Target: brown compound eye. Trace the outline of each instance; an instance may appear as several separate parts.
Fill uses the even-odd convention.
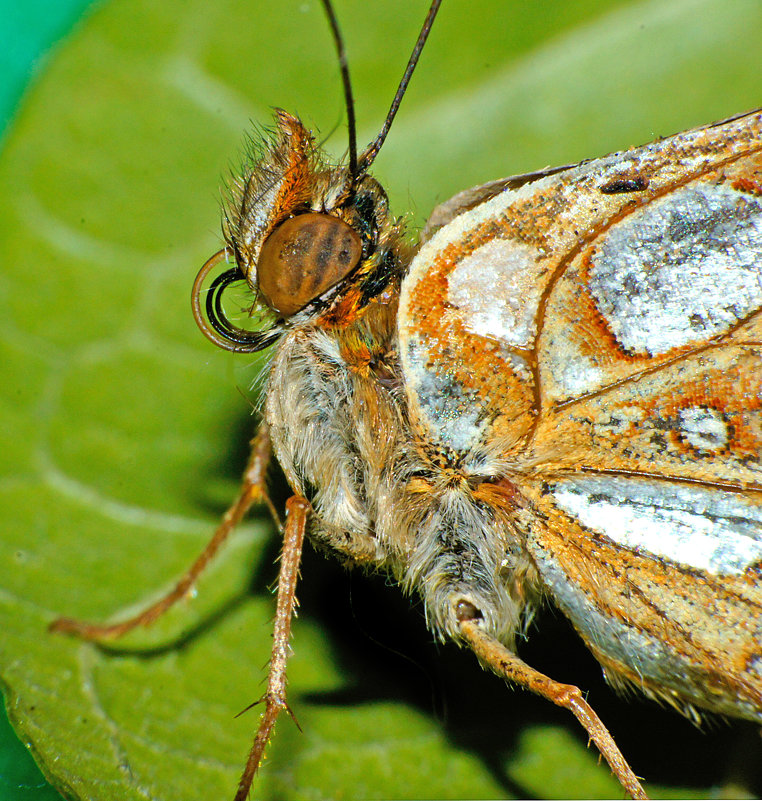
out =
[[[263,299],[275,311],[285,317],[292,315],[347,276],[359,262],[362,254],[361,238],[348,224],[327,214],[306,213],[286,220],[268,236],[261,248],[257,271],[257,284]]]

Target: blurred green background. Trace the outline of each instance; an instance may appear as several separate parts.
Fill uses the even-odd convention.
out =
[[[28,82],[46,66],[49,52],[79,19],[84,12],[96,4],[91,0],[26,0],[22,3],[11,0],[0,0],[0,73],[3,77],[0,87],[0,118],[4,130],[12,118],[14,110]]]
[[[270,121],[272,105],[284,106],[324,133],[334,157],[344,150],[342,98],[332,46],[318,1],[258,2],[254,0],[110,0],[82,19],[86,3],[3,4],[0,26],[6,129],[0,166],[0,326],[3,431],[0,452],[0,676],[17,729],[69,796],[104,801],[151,797],[169,801],[230,797],[257,715],[232,716],[259,695],[268,645],[277,540],[265,518],[245,526],[199,588],[198,598],[111,652],[46,634],[45,627],[59,613],[100,618],[145,602],[191,562],[234,493],[254,419],[236,387],[253,400],[259,367],[206,344],[190,319],[187,294],[196,269],[219,245],[219,186],[240,161],[242,133]],[[375,172],[389,191],[393,209],[419,224],[436,204],[460,189],[508,174],[594,157],[759,105],[762,5],[756,0],[569,0],[563,3],[448,0]],[[470,655],[431,642],[417,606],[380,578],[354,576],[307,550],[291,672],[291,701],[305,733],[282,721],[256,792],[257,798],[620,797],[618,789],[569,716],[482,673]],[[543,614],[522,655],[547,673],[582,686],[655,797],[704,797],[758,792],[759,740],[751,727],[714,728],[705,736],[677,716],[636,699],[628,704],[605,688],[598,667],[557,614]],[[382,119],[428,3],[397,0],[363,4],[337,3],[353,72],[361,143],[370,140]],[[23,747],[6,728],[0,768],[0,799],[51,799]]]
[[[17,0],[0,0],[0,120],[0,148],[8,125],[12,125],[14,113],[28,83],[45,68],[51,51],[87,10],[97,4],[91,0],[26,0],[22,3]],[[61,798],[60,794],[48,785],[28,751],[24,748],[8,722],[4,706],[0,710],[0,800],[5,801],[48,801]]]

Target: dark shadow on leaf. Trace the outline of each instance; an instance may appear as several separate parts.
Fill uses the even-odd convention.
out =
[[[425,625],[418,599],[406,597],[382,575],[347,571],[334,559],[307,546],[304,553],[299,591],[300,617],[317,624],[346,682],[341,689],[292,696],[291,703],[298,718],[300,704],[347,708],[380,702],[403,703],[436,720],[453,746],[478,756],[506,796],[529,798],[533,793],[508,774],[511,756],[520,746],[519,737],[530,727],[558,727],[570,733],[584,748],[588,738],[569,713],[504,683],[480,668],[473,655],[450,644],[436,643]],[[762,793],[758,732],[752,724],[710,721],[702,731],[676,713],[633,694],[628,700],[618,696],[605,684],[600,667],[559,612],[542,610],[527,640],[518,647],[526,662],[557,679],[581,687],[637,773],[653,784],[699,790],[727,785],[759,797]],[[98,646],[110,654],[149,659],[185,648],[200,636],[212,636],[215,625],[255,595],[274,599],[280,541],[274,526],[252,575],[248,591],[233,596],[164,644],[138,649],[109,644]],[[216,463],[217,474],[226,478],[241,475],[248,456],[247,444],[256,426],[250,416],[231,428],[230,449]],[[279,468],[273,464],[270,487],[277,508],[282,509],[289,492]],[[264,509],[253,513],[254,518],[269,519]],[[212,509],[221,515],[225,508]]]
[[[168,634],[164,641],[155,645],[150,644],[125,646],[120,644],[121,640],[98,642],[92,642],[93,646],[109,656],[116,656],[129,657],[142,660],[149,660],[164,656],[169,653],[178,653],[191,645],[194,641],[207,635],[213,636],[215,627],[223,620],[242,606],[246,604],[250,597],[248,592],[244,592],[231,597],[205,615],[201,616],[191,626],[185,626],[177,634]]]
[[[436,719],[452,744],[478,756],[507,795],[528,798],[532,794],[505,773],[511,753],[517,748],[519,735],[528,727],[560,726],[586,747],[587,737],[570,713],[518,689],[514,690],[481,669],[471,654],[450,644],[437,644],[427,630],[416,600],[406,598],[382,576],[345,572],[338,563],[310,549],[305,551],[302,573],[300,616],[312,618],[326,634],[326,647],[330,647],[347,681],[342,690],[302,695],[293,702],[343,707],[385,701],[404,703]],[[527,641],[518,646],[523,659],[554,678],[581,687],[637,773],[654,785],[707,791],[730,783],[758,797],[762,790],[757,726],[741,722],[708,721],[701,730],[672,710],[663,708],[633,693],[629,699],[618,696],[604,681],[601,668],[560,613],[550,609],[542,611]],[[747,759],[738,759],[739,747]]]

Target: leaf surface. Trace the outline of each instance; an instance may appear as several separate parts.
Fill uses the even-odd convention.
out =
[[[251,397],[262,363],[216,351],[198,334],[188,309],[189,287],[199,265],[218,248],[219,184],[242,153],[242,132],[271,121],[271,105],[283,106],[325,133],[335,158],[345,149],[336,61],[319,3],[179,0],[114,0],[82,23],[25,98],[0,160],[0,330],[3,436],[0,501],[4,521],[0,552],[0,674],[11,721],[52,783],[71,799],[183,801],[231,797],[256,725],[256,711],[233,717],[260,695],[269,646],[277,536],[263,515],[243,527],[201,582],[197,595],[150,629],[107,649],[48,634],[45,627],[60,614],[97,620],[140,607],[165,590],[199,552],[236,488],[255,420],[235,386]],[[421,223],[433,206],[463,188],[511,174],[603,154],[744,110],[758,102],[762,11],[756,0],[537,4],[483,0],[446,5],[375,172],[389,191],[393,209]],[[505,688],[454,647],[433,648],[416,606],[382,581],[346,576],[328,560],[307,553],[290,675],[291,702],[304,733],[283,719],[254,792],[256,798],[617,797],[620,791],[567,715]],[[729,737],[701,738],[671,714],[618,702],[598,682],[592,699],[641,774],[656,780],[654,795],[703,795],[722,778]],[[425,12],[425,3],[338,4],[355,84],[361,145],[374,137]],[[533,636],[537,666],[566,681],[596,681],[596,668],[556,618]]]

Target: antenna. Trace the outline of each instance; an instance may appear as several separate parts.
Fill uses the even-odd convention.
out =
[[[337,51],[344,91],[345,101],[347,112],[347,122],[349,145],[349,171],[351,176],[355,176],[357,172],[357,155],[356,124],[353,95],[345,46],[334,10],[330,0],[322,0],[323,5],[330,25]]]
[[[349,172],[355,185],[359,177],[365,174],[375,159],[385,140],[404,96],[431,29],[442,0],[432,0],[429,10],[381,130],[374,140],[370,143],[358,159],[356,137],[356,122],[353,97],[345,46],[331,0],[322,0],[331,29],[337,50],[344,91],[347,114],[347,123],[349,142]]]
[[[227,319],[222,304],[222,296],[228,286],[245,278],[239,266],[233,267],[218,275],[212,282],[202,305],[202,283],[220,263],[227,260],[228,250],[224,247],[203,265],[197,276],[192,289],[191,298],[194,317],[203,334],[215,344],[224,349],[239,352],[255,352],[263,349],[276,340],[284,331],[283,325],[279,323],[264,331],[250,331],[234,325]],[[378,135],[358,158],[357,147],[355,109],[345,46],[331,0],[321,0],[329,21],[338,56],[347,112],[347,121],[349,144],[349,198],[353,194],[359,180],[368,170],[383,145],[406,91],[431,29],[442,0],[432,0],[430,7],[383,125]]]
[[[430,8],[410,57],[408,63],[381,130],[374,140],[370,143],[360,157],[358,163],[358,177],[366,172],[374,161],[384,142],[393,122],[428,37],[442,0],[432,0]]]

